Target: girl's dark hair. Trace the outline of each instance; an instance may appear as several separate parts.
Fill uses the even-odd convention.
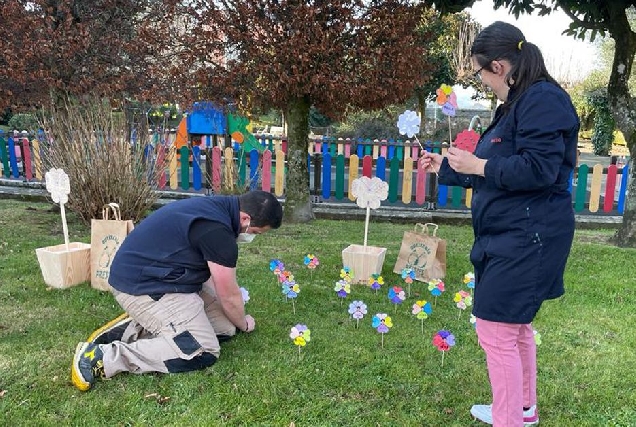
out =
[[[471,56],[475,56],[477,62],[487,70],[491,71],[491,61],[506,60],[511,64],[511,69],[506,78],[508,85],[515,90],[515,99],[510,99],[504,104],[504,108],[524,93],[528,87],[538,80],[542,79],[559,86],[558,82],[548,73],[543,57],[538,47],[534,44],[526,41],[522,32],[514,25],[500,21],[496,21],[482,30],[476,38],[471,48]]]

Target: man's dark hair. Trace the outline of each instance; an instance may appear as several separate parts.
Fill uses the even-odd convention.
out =
[[[283,212],[281,204],[274,195],[268,192],[259,190],[253,190],[239,196],[239,207],[240,211],[248,214],[251,218],[250,225],[256,227],[270,226],[273,230],[280,227],[282,222]]]

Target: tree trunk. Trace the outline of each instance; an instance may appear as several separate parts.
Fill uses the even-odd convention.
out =
[[[631,157],[628,183],[622,224],[614,236],[614,242],[620,247],[636,247],[636,186],[634,160],[636,153],[636,102],[629,94],[628,82],[632,71],[632,66],[636,53],[636,34],[632,31],[622,6],[608,2],[611,26],[608,30],[615,42],[623,47],[615,49],[611,73],[608,88],[608,98],[611,110],[617,126],[622,131],[626,138]]]
[[[307,96],[297,98],[289,102],[284,115],[288,124],[288,142],[286,187],[284,209],[284,218],[286,222],[303,223],[314,219],[309,189],[308,150],[309,118],[310,100]]]

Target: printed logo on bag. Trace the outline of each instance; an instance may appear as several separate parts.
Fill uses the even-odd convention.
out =
[[[413,243],[410,247],[411,252],[408,257],[406,264],[406,268],[410,268],[414,270],[417,276],[423,275],[427,264],[427,260],[431,253],[431,249],[426,245],[422,243]]]
[[[111,262],[121,243],[119,237],[115,235],[109,234],[104,237],[101,241],[102,247],[101,253],[98,262],[98,267],[99,267],[96,271],[95,275],[97,278],[108,279]]]

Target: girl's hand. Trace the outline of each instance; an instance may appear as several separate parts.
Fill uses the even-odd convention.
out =
[[[442,155],[425,151],[419,161],[421,167],[423,167],[426,171],[431,172],[438,173],[443,159]]]
[[[484,169],[487,160],[478,158],[474,154],[456,147],[451,147],[448,149],[447,156],[449,166],[458,173],[484,176]]]

